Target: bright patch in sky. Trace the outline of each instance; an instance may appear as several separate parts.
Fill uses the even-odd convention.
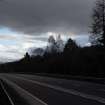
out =
[[[48,37],[51,35],[54,35],[55,39],[56,38],[58,34],[53,32],[49,32],[38,35],[37,34],[33,35],[31,35],[20,33],[15,32],[7,28],[0,28],[0,62],[4,62],[8,61],[17,60],[23,57],[26,52],[26,50],[27,52],[29,48],[32,48],[45,47],[47,44]],[[88,40],[88,36],[79,36],[81,35],[77,36],[76,36],[71,33],[70,35],[63,35],[62,33],[62,38],[65,42],[71,35],[71,39],[72,38],[77,41],[80,45],[84,45],[89,44]]]
[[[46,42],[40,40],[36,40],[35,38],[36,37],[31,35],[27,35],[20,33],[12,32],[12,31],[6,28],[1,28],[0,31],[0,62],[10,61],[15,60],[17,60],[23,57],[27,50],[31,47],[37,47],[35,48],[40,47],[42,47],[46,45]]]

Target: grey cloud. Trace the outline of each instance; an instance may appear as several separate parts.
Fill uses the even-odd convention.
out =
[[[6,26],[12,28],[13,30],[20,31],[26,33],[32,33],[30,34],[38,33],[42,33],[50,31],[53,32],[62,32],[60,33],[72,32],[78,34],[86,34],[88,31],[88,27],[91,20],[90,18],[93,5],[95,0],[5,0],[1,2],[0,3],[0,25],[2,26]]]
[[[47,42],[48,38],[44,37],[40,37],[42,38],[36,38],[36,40],[39,40],[43,42]]]
[[[6,35],[2,34],[1,36],[0,34],[0,40],[17,40],[18,38],[14,35]]]

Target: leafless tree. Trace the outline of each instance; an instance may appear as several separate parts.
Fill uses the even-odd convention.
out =
[[[93,46],[94,45],[98,45],[96,44],[103,46],[105,46],[105,0],[97,0],[94,8],[93,11],[92,19],[93,19],[91,27],[91,31],[92,35],[90,36],[90,40]]]

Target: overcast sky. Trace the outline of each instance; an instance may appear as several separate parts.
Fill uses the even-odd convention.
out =
[[[84,45],[88,44],[89,27],[91,22],[92,9],[94,6],[94,2],[97,0],[0,0],[0,58],[3,59],[12,59],[21,58],[27,50],[28,48],[33,47],[42,47],[46,45],[49,34],[54,33],[58,34],[59,33],[63,35],[63,38],[68,38],[66,37],[71,36],[75,39],[81,44]]]

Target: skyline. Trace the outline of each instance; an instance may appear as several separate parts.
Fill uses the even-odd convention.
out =
[[[46,46],[47,44],[47,40],[50,34],[60,34],[62,35],[62,39],[64,40],[70,37],[77,41],[77,43],[81,45],[82,46],[88,45],[90,44],[88,40],[89,36],[89,27],[91,23],[91,18],[92,10],[94,6],[94,1],[96,0],[64,0],[66,1],[60,0],[55,0],[51,1],[47,0],[21,0],[3,0],[1,1],[0,2],[0,55],[1,61],[5,59],[5,61],[9,59],[10,61],[10,59],[14,60],[14,59],[23,57],[25,53],[28,49],[32,47],[36,48]]]
[[[46,46],[47,46],[48,41],[47,43],[48,38],[50,35],[54,35],[55,34],[50,32],[40,35],[41,36],[28,35],[24,34],[24,35],[21,33],[12,32],[8,29],[3,29],[1,30],[0,28],[0,60],[1,58],[0,62],[4,61],[3,62],[15,60],[17,60],[23,57],[24,57],[25,53],[29,50],[28,49],[32,48],[36,49],[34,48],[42,48]],[[74,41],[75,39],[77,43],[82,46],[87,46],[89,44],[88,37],[89,36],[75,36],[71,35],[71,37]],[[62,41],[63,39],[66,43],[67,40],[70,36],[61,35]]]

